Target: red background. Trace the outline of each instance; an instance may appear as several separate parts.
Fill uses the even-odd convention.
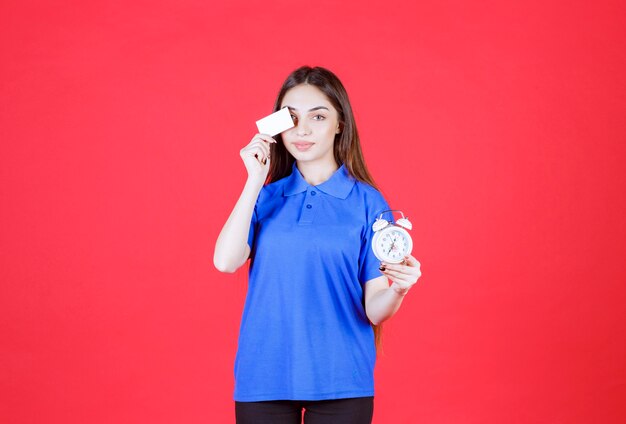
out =
[[[49,2],[14,0],[0,5],[1,81],[0,162],[0,421],[10,423],[185,423],[233,422],[233,361],[247,278],[246,266],[234,274],[221,274],[212,266],[214,243],[243,187],[246,174],[238,152],[257,132],[253,122],[269,113],[281,83],[290,71],[303,64],[326,66],[341,78],[353,103],[367,163],[392,207],[402,209],[414,223],[415,256],[423,263],[423,276],[396,316],[386,323],[385,353],[377,363],[375,423],[614,423],[626,421],[626,289],[626,243],[625,8],[621,1],[490,1],[280,2],[134,1]]]

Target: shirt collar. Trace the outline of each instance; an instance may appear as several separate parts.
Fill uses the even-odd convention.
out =
[[[344,163],[338,168],[329,179],[319,185],[313,186],[306,181],[302,175],[294,162],[292,166],[292,173],[286,179],[283,191],[283,196],[289,196],[306,191],[310,187],[314,187],[325,193],[341,199],[346,199],[356,181],[348,172]]]

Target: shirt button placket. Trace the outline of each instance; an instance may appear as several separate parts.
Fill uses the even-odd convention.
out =
[[[301,215],[300,224],[309,224],[313,223],[316,210],[318,203],[319,196],[317,190],[310,187],[307,191],[302,210]]]

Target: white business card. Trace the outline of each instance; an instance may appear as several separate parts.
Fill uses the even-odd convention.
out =
[[[256,123],[259,133],[263,134],[267,134],[273,137],[274,136],[294,126],[294,123],[292,119],[288,108],[285,107],[280,110],[269,115],[255,122]]]

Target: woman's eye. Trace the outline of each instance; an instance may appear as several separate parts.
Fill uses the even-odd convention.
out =
[[[313,118],[316,118],[316,120],[322,120],[326,118],[322,115],[317,115]],[[317,119],[318,118],[320,119]]]
[[[297,117],[293,115],[291,115],[292,120],[295,121],[297,120]]]

